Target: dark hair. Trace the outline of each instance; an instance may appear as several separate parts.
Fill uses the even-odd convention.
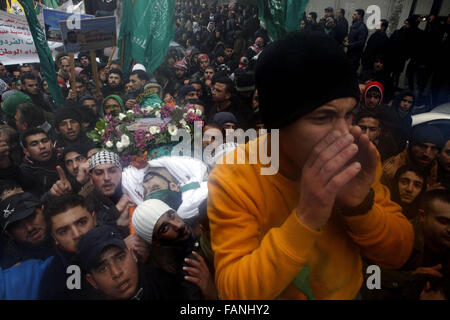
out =
[[[381,21],[381,27],[385,28],[386,29],[388,28],[389,24],[388,20],[384,19],[379,20]]]
[[[420,273],[413,275],[411,279],[405,287],[402,293],[404,299],[412,301],[420,299],[420,296],[428,281],[430,285],[430,291],[441,292],[447,300],[450,299],[450,279],[449,274],[444,272],[442,277],[438,277],[433,275]]]
[[[189,99],[189,104],[196,104],[201,105],[205,107],[206,106],[204,102],[202,100],[198,99]]]
[[[378,112],[370,110],[363,109],[362,111],[361,111],[357,114],[355,123],[358,123],[361,119],[366,118],[372,118],[376,119],[380,121],[380,115]]]
[[[31,129],[27,129],[21,136],[20,141],[23,148],[27,148],[27,145],[26,138],[32,135],[41,134],[43,134],[50,138],[46,132],[43,129],[39,128],[29,128]]]
[[[25,80],[34,80],[38,81],[38,78],[33,74],[30,73],[26,73],[21,76],[20,80],[22,84],[25,84]]]
[[[119,75],[121,79],[123,79],[123,75],[121,70],[117,69],[114,69],[110,70],[110,71],[108,75],[113,74],[117,74]]]
[[[355,10],[361,18],[362,19],[364,18],[365,12],[363,9],[357,9]]]
[[[22,103],[24,104],[19,104],[17,107],[17,111],[19,111],[19,118],[22,123],[26,123],[28,125],[28,129],[37,127],[41,125],[45,122],[45,119],[43,110],[32,103]]]
[[[82,77],[78,76],[77,77],[76,75],[75,80],[74,82],[78,82],[84,84],[82,85],[86,86],[86,82]]]
[[[44,215],[46,221],[48,226],[49,230],[51,230],[52,222],[52,217],[65,212],[68,210],[79,206],[85,209],[92,214],[93,211],[88,209],[90,208],[87,205],[86,200],[81,196],[77,194],[70,194],[59,197],[53,197],[45,204]]]
[[[1,179],[0,182],[0,194],[1,196],[4,192],[13,190],[17,188],[21,188],[21,187],[17,181],[13,180],[7,180]]]
[[[435,210],[432,208],[432,204],[435,200],[439,200],[443,202],[448,203],[450,204],[450,194],[449,190],[445,189],[434,189],[436,190],[432,190],[428,191],[423,195],[421,203],[421,209],[422,209],[427,213]]]
[[[427,172],[423,170],[419,170],[415,167],[407,165],[403,165],[396,172],[394,178],[394,184],[392,185],[391,196],[391,200],[401,205],[404,210],[406,214],[410,213],[410,210],[414,210],[416,213],[418,208],[417,204],[421,202],[420,201],[426,189],[427,185]],[[401,175],[409,171],[414,172],[415,174],[423,179],[423,184],[422,188],[420,192],[417,196],[412,203],[407,206],[402,205],[400,200],[400,196],[398,187],[398,183]],[[411,213],[411,215],[413,214],[415,213]]]
[[[226,77],[222,77],[214,80],[214,84],[217,83],[225,84],[226,88],[227,89],[225,89],[227,93],[232,93],[232,90],[234,86],[234,84],[232,80]]]
[[[136,70],[132,72],[131,72],[130,76],[133,75],[135,75],[141,80],[149,81],[149,77],[147,73],[145,71],[141,70]]]
[[[339,10],[341,11],[343,16],[345,16],[345,9],[341,8]]]
[[[314,21],[315,20],[317,19],[317,13],[315,12],[311,12],[310,11],[309,16],[310,14]]]

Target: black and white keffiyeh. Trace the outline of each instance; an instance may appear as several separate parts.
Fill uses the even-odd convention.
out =
[[[117,166],[118,167],[122,170],[122,166],[121,165],[119,156],[115,153],[109,151],[103,150],[96,153],[91,157],[89,165],[89,171],[93,170],[96,167],[100,165],[108,164],[112,164]]]

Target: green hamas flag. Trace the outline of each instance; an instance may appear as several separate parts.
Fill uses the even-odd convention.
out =
[[[287,33],[295,30],[299,30],[300,22],[309,0],[257,0],[259,14],[259,18],[264,24],[272,41],[275,41]]]
[[[27,20],[39,58],[44,77],[48,84],[52,96],[57,106],[61,106],[64,100],[59,86],[58,84],[54,61],[50,50],[48,46],[46,36],[39,23],[32,0],[21,0],[20,2],[24,9]]]
[[[42,2],[46,7],[55,9],[59,7],[59,4],[57,0],[43,0]]]
[[[124,73],[128,72],[132,59],[144,65],[148,73],[152,72],[164,61],[170,42],[174,35],[174,26],[175,4],[175,0],[124,0],[122,5],[123,7],[122,20],[118,43],[119,51],[119,56],[123,66]]]

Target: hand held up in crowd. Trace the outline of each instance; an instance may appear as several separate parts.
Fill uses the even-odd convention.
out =
[[[60,166],[56,166],[56,169],[58,173],[59,179],[52,187],[50,190],[51,195],[55,197],[63,196],[64,195],[69,194],[72,192],[72,188],[70,183],[68,180],[64,171]]]

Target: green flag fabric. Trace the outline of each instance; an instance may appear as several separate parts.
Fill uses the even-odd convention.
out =
[[[121,27],[118,42],[120,60],[122,61],[124,73],[128,72],[132,59],[144,65],[148,73],[153,72],[164,60],[170,43],[174,35],[175,0],[124,0],[122,5],[123,7]]]
[[[45,33],[39,23],[32,0],[21,0],[20,2],[24,9],[26,17],[34,42],[39,58],[44,77],[48,84],[50,92],[57,106],[61,106],[64,100],[57,79],[54,61],[48,45]]]
[[[59,7],[59,3],[58,0],[43,0],[42,2],[45,6],[49,8],[56,9]]]
[[[257,0],[259,15],[259,19],[264,23],[272,42],[280,38],[287,33],[292,31],[299,30],[300,22],[309,0]]]

